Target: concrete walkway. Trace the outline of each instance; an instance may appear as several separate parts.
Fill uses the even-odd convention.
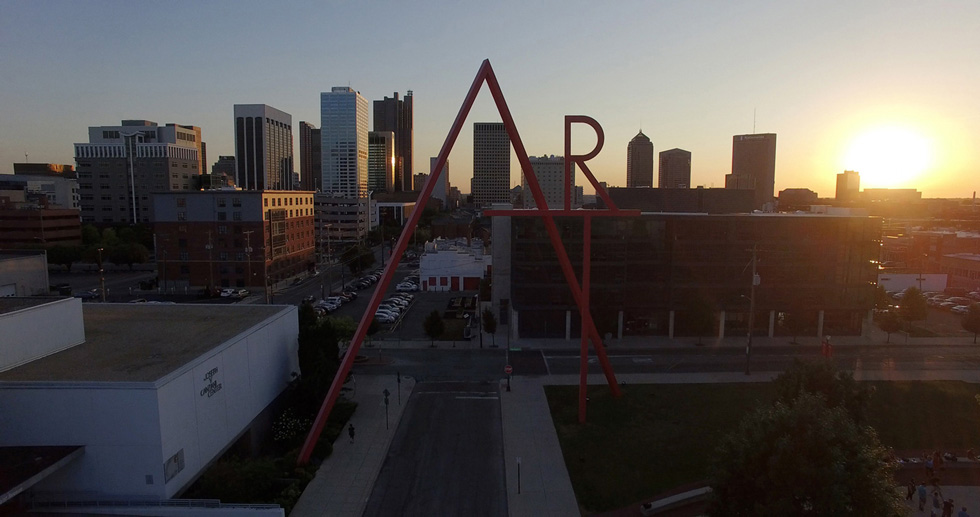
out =
[[[411,378],[403,377],[401,384],[401,406],[398,402],[398,384],[394,376],[356,376],[356,391],[351,398],[359,404],[350,422],[355,427],[355,441],[351,444],[346,429],[334,444],[333,454],[320,466],[314,479],[306,488],[290,516],[301,517],[361,517],[375,481],[382,466],[399,421],[415,383]],[[385,388],[389,390],[388,425],[386,430],[385,409],[383,392]]]

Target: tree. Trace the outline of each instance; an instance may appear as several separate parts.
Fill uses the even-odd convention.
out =
[[[805,361],[795,359],[789,368],[773,381],[776,391],[776,401],[789,405],[803,393],[818,394],[829,408],[840,407],[858,424],[865,423],[873,392],[873,388],[855,381],[851,373],[839,369],[829,360]]]
[[[901,301],[900,314],[903,320],[909,322],[909,331],[911,331],[911,325],[913,321],[924,320],[928,314],[928,305],[925,297],[919,289],[915,287],[910,287],[905,291]]]
[[[97,246],[101,241],[101,235],[97,227],[91,224],[87,224],[82,227],[81,233],[83,246]]]
[[[796,344],[798,335],[804,332],[809,322],[809,318],[805,309],[800,305],[795,305],[784,315],[782,323],[784,327],[793,337],[791,343]]]
[[[149,250],[141,244],[135,243],[129,243],[127,244],[120,244],[114,247],[109,250],[109,260],[115,264],[126,264],[132,272],[133,265],[137,263],[141,264],[147,262],[149,258]]]
[[[877,319],[876,322],[879,328],[887,334],[887,338],[886,342],[890,344],[890,334],[899,331],[901,328],[901,319],[898,314],[892,311],[887,311],[880,314]]]
[[[884,310],[888,308],[891,300],[886,291],[883,285],[878,285],[875,292],[874,305],[876,309],[880,310]]]
[[[430,346],[435,348],[434,341],[437,337],[442,335],[445,329],[445,324],[440,314],[436,309],[429,313],[429,314],[424,321],[424,331],[430,338]]]
[[[709,508],[709,515],[798,516],[849,515],[862,516],[901,515],[905,510],[894,486],[892,467],[884,460],[886,452],[873,429],[856,424],[842,407],[828,407],[821,396],[803,392],[797,399],[760,408],[743,420],[738,429],[722,440],[712,470],[713,499]]]
[[[479,289],[479,297],[480,301],[490,301],[492,293],[491,289],[492,287],[491,279],[489,277],[485,277],[480,280]]]
[[[977,334],[980,333],[980,303],[973,303],[968,308],[968,312],[964,316],[961,323],[963,328],[969,332],[974,333],[974,345],[977,341]]]
[[[362,245],[356,245],[345,250],[341,256],[341,260],[348,265],[349,269],[354,275],[358,275],[364,270],[372,266],[375,262],[375,257],[372,250]]]
[[[491,335],[492,341],[491,348],[496,348],[495,341],[495,333],[497,329],[497,321],[493,311],[489,308],[485,308],[481,315],[483,331]]]
[[[300,371],[300,379],[295,393],[297,406],[304,414],[314,414],[326,394],[339,366],[338,332],[330,318],[318,318],[312,325],[308,316],[302,316],[298,342],[298,359]]]
[[[82,256],[82,248],[79,246],[68,246],[59,244],[53,246],[47,250],[47,258],[49,264],[62,265],[66,267],[66,271],[70,273],[72,264],[81,260]]]

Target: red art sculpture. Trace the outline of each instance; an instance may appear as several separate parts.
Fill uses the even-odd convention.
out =
[[[494,100],[538,208],[531,210],[491,210],[484,213],[491,216],[533,216],[542,218],[563,272],[581,316],[581,350],[579,404],[579,422],[585,422],[586,400],[588,344],[591,339],[606,379],[614,395],[619,396],[620,390],[589,310],[591,221],[592,217],[611,216],[637,216],[639,211],[618,209],[585,163],[597,155],[602,148],[604,137],[601,127],[594,119],[586,116],[565,116],[565,188],[563,209],[550,210],[534,173],[527,154],[489,61],[485,60],[472,84],[416,203],[420,208],[429,199],[482,84],[486,83]],[[348,375],[375,313],[386,291],[423,211],[415,209],[409,218],[355,333],[326,397],[300,452],[298,463],[303,464],[307,462]],[[582,283],[578,281],[554,221],[555,216],[570,217],[582,217],[584,221],[584,242]],[[571,210],[571,167],[573,162],[577,164],[609,208],[608,210]],[[591,152],[585,155],[571,155],[571,126],[574,122],[589,124],[596,132],[597,144]]]

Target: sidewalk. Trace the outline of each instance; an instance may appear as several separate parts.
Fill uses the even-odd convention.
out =
[[[398,384],[394,376],[357,376],[356,393],[351,398],[359,404],[350,422],[355,427],[355,441],[351,443],[345,430],[333,445],[333,453],[321,465],[315,477],[306,488],[290,515],[292,517],[315,517],[324,516],[361,517],[383,463],[400,418],[415,385],[415,380],[404,376],[401,383],[401,406],[398,402]],[[386,430],[384,397],[382,392],[389,389],[388,426]]]

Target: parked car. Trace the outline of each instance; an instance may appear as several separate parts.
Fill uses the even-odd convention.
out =
[[[399,298],[394,297],[390,297],[385,300],[385,302],[395,304],[403,308],[408,306],[410,304],[406,300]]]
[[[403,282],[396,286],[396,290],[400,292],[413,292],[418,290],[418,286],[414,284],[410,283]]]
[[[79,293],[74,294],[74,298],[79,298],[83,300],[89,300],[98,299],[101,295],[96,291],[84,291]]]
[[[247,297],[250,293],[251,292],[246,289],[237,289],[235,292],[234,296],[239,298],[243,298]]]
[[[397,319],[394,316],[383,313],[376,313],[374,319],[382,323],[392,323]]]
[[[376,317],[380,316],[384,317],[389,318],[393,321],[397,319],[398,315],[389,311],[383,309],[379,309],[375,314]]]
[[[316,297],[312,295],[311,295],[304,297],[302,301],[304,303],[309,303],[311,304],[316,302]]]
[[[402,292],[400,293],[395,293],[390,296],[392,297],[399,298],[411,302],[415,297],[414,295],[406,292]]]
[[[344,299],[338,296],[329,296],[323,300],[327,302],[338,306],[342,305],[345,301]]]
[[[940,308],[950,310],[954,307],[959,305],[958,303],[952,302],[946,301],[948,302],[943,302],[940,304]]]
[[[958,305],[956,306],[951,308],[951,311],[956,314],[966,314],[969,310],[969,306],[965,305]]]
[[[220,296],[223,297],[230,297],[234,295],[237,289],[233,288],[225,288],[220,291]]]

